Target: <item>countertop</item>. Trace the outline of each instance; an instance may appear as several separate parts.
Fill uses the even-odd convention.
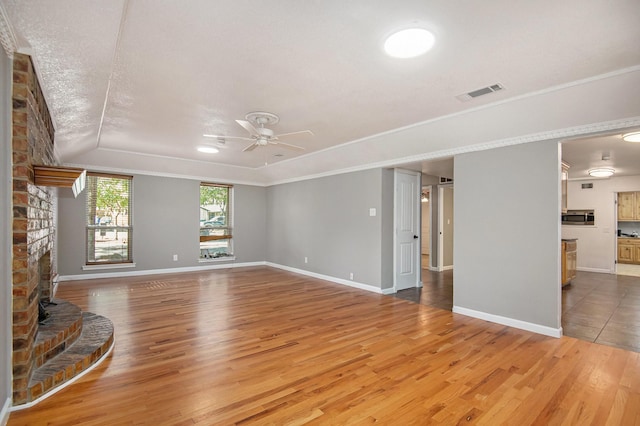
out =
[[[577,238],[562,238],[561,241],[569,242],[573,241],[577,241],[579,239]]]

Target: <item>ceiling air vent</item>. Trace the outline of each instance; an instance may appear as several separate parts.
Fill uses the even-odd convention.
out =
[[[499,91],[504,89],[504,85],[497,83],[492,85],[459,95],[456,96],[457,99],[464,102],[471,100],[478,97]]]

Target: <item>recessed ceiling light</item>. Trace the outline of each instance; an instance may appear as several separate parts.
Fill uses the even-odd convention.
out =
[[[209,146],[200,146],[196,149],[200,152],[210,154],[214,154],[219,152],[219,150],[217,148]]]
[[[593,168],[595,169],[590,169],[588,172],[589,175],[593,177],[608,177],[612,176],[615,172],[615,170],[611,168]]]
[[[435,42],[435,37],[430,31],[420,28],[411,28],[396,32],[387,38],[384,44],[384,49],[387,54],[393,57],[400,58],[412,58],[424,54],[432,48]]]
[[[633,132],[631,133],[630,133],[623,135],[623,140],[629,142],[640,142],[640,132]]]

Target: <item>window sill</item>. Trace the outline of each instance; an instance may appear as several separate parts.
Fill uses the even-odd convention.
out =
[[[84,265],[82,266],[82,270],[102,270],[113,269],[128,268],[132,268],[136,267],[136,263],[124,263],[120,264],[115,264],[93,265]]]
[[[198,262],[201,263],[213,263],[229,261],[235,261],[237,257],[233,256],[224,256],[226,257],[213,258],[209,258],[199,259]]]

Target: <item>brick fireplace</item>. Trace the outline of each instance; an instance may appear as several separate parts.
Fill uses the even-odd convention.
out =
[[[13,159],[13,287],[13,393],[14,405],[27,401],[27,388],[34,364],[34,347],[38,326],[38,304],[40,300],[48,301],[51,296],[52,277],[56,274],[55,265],[52,261],[55,240],[54,213],[57,193],[55,188],[41,187],[33,185],[33,164],[55,165],[53,145],[54,131],[50,116],[29,56],[16,53],[14,57],[12,109],[13,136],[12,141]]]
[[[89,312],[82,312],[80,308],[64,300],[54,299],[53,279],[56,275],[55,247],[57,188],[35,183],[38,179],[34,173],[35,166],[55,166],[54,143],[54,128],[30,56],[14,53],[13,64],[12,109],[12,156],[13,206],[12,229],[13,241],[12,264],[12,330],[13,406],[36,402],[51,391],[87,371],[108,353],[113,345],[114,326],[109,319]],[[39,302],[47,309],[47,320],[39,322]],[[43,167],[37,167],[38,173],[42,173]]]

